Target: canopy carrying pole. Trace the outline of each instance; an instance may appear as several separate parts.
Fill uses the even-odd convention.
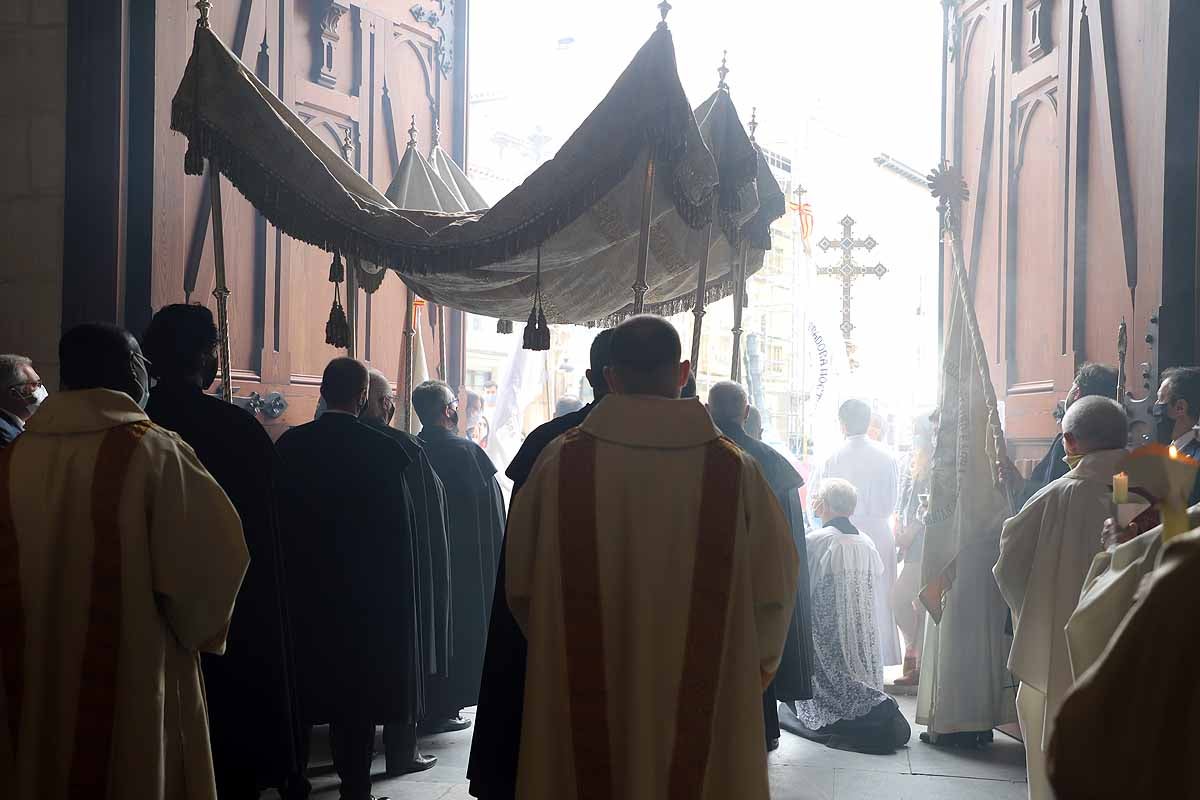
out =
[[[439,364],[440,375],[440,379],[448,383],[449,381],[448,364],[448,351],[447,347],[445,318],[448,311],[448,306],[438,306],[438,333],[440,366]]]
[[[747,243],[743,240],[737,254],[733,256],[733,270],[735,278],[734,305],[734,318],[732,330],[733,337],[732,344],[732,360],[730,374],[731,381],[740,382],[741,376],[741,344],[743,307],[745,303],[747,256]]]
[[[216,160],[210,158],[208,179],[210,186],[214,252],[215,278],[215,286],[213,293],[217,303],[219,362],[221,374],[221,398],[227,402],[233,403],[233,392],[231,372],[231,353],[228,317],[228,298],[230,294],[227,284],[224,255],[223,226],[220,174]]]
[[[347,355],[351,358],[358,358],[357,343],[358,321],[358,278],[357,269],[358,259],[353,257],[346,257],[346,303],[345,308],[349,333],[347,340]],[[353,159],[353,140],[350,127],[347,126],[341,146],[343,158],[352,169],[354,168]]]
[[[712,246],[714,223],[716,218],[718,201],[714,192],[713,209],[713,219],[709,224],[707,228],[705,248],[699,266],[695,304],[693,308],[694,324],[691,351],[691,367],[693,374],[698,376],[703,318],[705,314],[705,297],[710,250]]]
[[[713,232],[719,213],[719,187],[714,191],[712,205],[712,215],[706,231],[706,244],[699,266],[695,303],[693,308],[694,322],[691,352],[691,371],[698,378],[703,319],[705,312],[705,297],[710,253],[713,243]],[[719,164],[720,141],[724,132],[718,127],[713,130],[711,151],[714,161]],[[728,91],[726,80],[729,71],[725,52],[718,70],[719,78],[718,90]]]
[[[415,294],[411,288],[406,287],[406,301],[403,333],[404,337],[404,367],[402,388],[404,404],[404,428],[405,432],[411,432],[412,400],[414,373],[413,365],[415,324],[414,314]]]
[[[644,310],[644,298],[648,288],[647,275],[649,252],[649,239],[653,207],[655,160],[652,144],[648,150],[642,200],[641,222],[638,249],[637,276],[632,288],[634,292],[633,314],[642,314]]]

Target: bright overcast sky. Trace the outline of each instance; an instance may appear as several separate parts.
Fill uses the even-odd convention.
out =
[[[675,0],[668,22],[673,33],[681,78],[690,100],[697,106],[715,87],[722,50],[728,50],[731,94],[744,120],[757,105],[760,141],[788,153],[803,145],[807,126],[817,125],[840,134],[869,153],[884,151],[924,171],[937,160],[940,87],[941,3],[930,0]],[[503,95],[519,119],[511,119],[511,134],[526,135],[539,126],[550,139],[548,156],[595,105],[654,28],[659,16],[653,0],[472,0],[470,36],[470,95]]]

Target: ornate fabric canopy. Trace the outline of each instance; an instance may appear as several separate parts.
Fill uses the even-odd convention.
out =
[[[783,213],[782,195],[723,91],[693,113],[679,83],[671,34],[662,25],[643,46],[603,100],[552,158],[489,210],[455,163],[437,146],[428,162],[411,146],[387,195],[380,193],[322,141],[205,27],[197,27],[193,51],[172,106],[172,128],[188,137],[187,172],[198,175],[207,158],[275,225],[292,237],[343,255],[367,274],[382,266],[395,270],[415,292],[436,303],[494,317],[519,319],[528,314],[539,283],[546,317],[554,323],[612,321],[631,312],[630,288],[635,281],[646,161],[655,157],[655,188],[649,242],[646,312],[665,314],[689,309],[696,294],[696,270],[703,257],[717,184],[722,237],[714,238],[705,294],[713,300],[733,290],[730,266],[743,236],[751,246],[747,275],[760,265],[769,222]],[[716,164],[707,143],[718,128],[729,131]]]

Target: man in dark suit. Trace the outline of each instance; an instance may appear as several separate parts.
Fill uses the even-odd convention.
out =
[[[1181,454],[1200,461],[1200,429],[1196,428],[1200,420],[1200,367],[1177,367],[1164,371],[1153,412],[1160,428],[1159,437],[1164,443],[1174,445]],[[1200,502],[1200,475],[1198,475],[1189,500],[1189,506]]]
[[[805,482],[786,458],[747,432],[745,424],[751,410],[747,393],[741,385],[730,381],[716,383],[709,391],[707,407],[714,422],[722,434],[753,458],[762,470],[789,522],[794,543],[800,558],[799,581],[795,606],[781,665],[771,685],[764,694],[764,720],[769,751],[777,747],[780,734],[777,699],[791,706],[795,701],[812,699],[813,656],[810,589],[803,509],[798,492]]]
[[[527,654],[527,643],[512,615],[505,590],[505,556],[502,548],[493,602],[468,771],[471,795],[484,800],[511,800],[515,795],[516,772],[522,722]],[[610,365],[612,329],[605,329],[596,334],[590,349],[590,367],[586,372],[586,377],[593,389],[594,401],[579,410],[548,421],[530,432],[505,473],[514,482],[513,495],[521,489],[543,449],[558,436],[580,425],[594,407],[609,391],[603,370]]]
[[[393,491],[391,485],[411,461],[399,444],[358,422],[368,396],[368,368],[351,358],[331,360],[323,374],[321,392],[327,409],[318,420],[287,431],[276,446],[283,463],[281,504],[291,612],[296,641],[301,713],[305,724],[329,722],[332,753],[344,800],[369,800],[370,774],[376,723],[415,724],[419,705],[419,656],[412,510],[405,493]]]
[[[24,431],[24,426],[47,395],[47,391],[43,385],[29,358],[13,354],[0,355],[0,449],[9,444]]]
[[[215,776],[220,800],[257,797],[260,789],[277,787],[287,796],[303,796],[307,786],[298,764],[301,730],[297,719],[292,646],[286,617],[285,582],[275,503],[279,464],[273,443],[258,420],[242,409],[205,393],[217,377],[217,331],[211,312],[203,306],[178,304],[165,306],[155,314],[143,337],[143,351],[151,363],[150,372],[157,380],[146,410],[152,421],[181,435],[232,501],[242,521],[250,564],[238,595],[224,655],[202,655]]]
[[[453,391],[443,382],[429,381],[417,386],[412,395],[413,407],[423,425],[418,439],[446,491],[451,579],[451,607],[452,651],[447,678],[431,678],[422,732],[433,733],[464,729],[470,724],[458,714],[462,708],[477,704],[490,611],[505,520],[504,503],[491,461],[479,445],[458,434],[458,404]]]
[[[445,677],[448,673],[450,654],[450,570],[447,535],[447,513],[444,487],[429,462],[417,437],[391,426],[395,405],[392,386],[382,371],[371,369],[369,373],[369,388],[367,405],[359,420],[399,444],[412,461],[399,480],[392,483],[393,490],[407,493],[414,510],[414,541],[417,548],[414,554],[418,584],[418,624],[423,701],[425,679],[432,676]],[[428,769],[437,763],[436,757],[421,755],[417,746],[415,725],[388,723],[384,729],[384,736],[387,771],[391,777]]]

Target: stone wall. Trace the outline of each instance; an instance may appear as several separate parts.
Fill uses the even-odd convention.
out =
[[[25,354],[35,359],[35,367],[52,390],[58,386],[57,344],[61,319],[67,41],[66,30],[66,0],[3,0],[0,4],[0,116],[0,350]]]

